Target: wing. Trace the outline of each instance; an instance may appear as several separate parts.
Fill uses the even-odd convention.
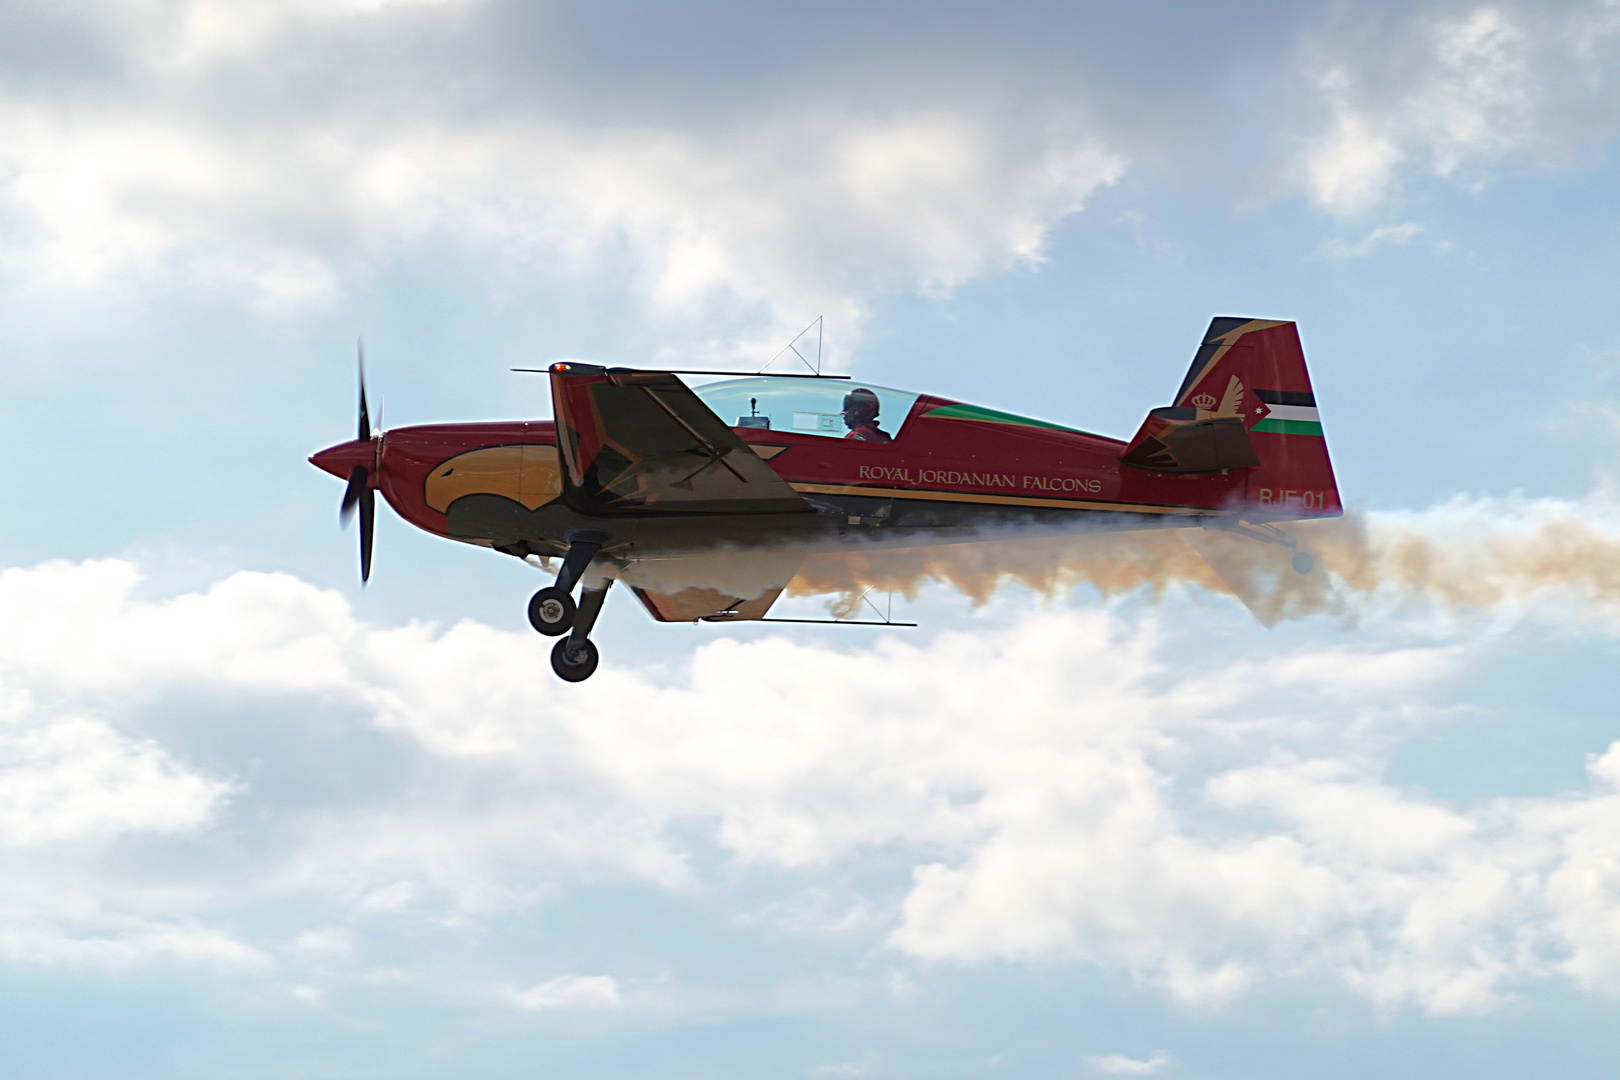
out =
[[[665,513],[813,513],[814,509],[673,374],[558,362],[549,369],[559,446],[563,460],[564,497],[575,509],[595,515]]]

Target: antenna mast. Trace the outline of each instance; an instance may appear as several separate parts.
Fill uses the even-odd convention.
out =
[[[802,330],[782,349],[755,373],[761,374],[786,353],[791,351],[816,377],[821,377],[821,369],[824,326],[824,316],[819,316]],[[817,332],[816,362],[812,365],[797,345],[809,332],[813,328]]]

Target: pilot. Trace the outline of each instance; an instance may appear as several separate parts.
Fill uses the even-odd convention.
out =
[[[883,443],[891,442],[891,436],[878,427],[879,399],[870,389],[858,388],[848,392],[843,401],[843,419],[849,431],[844,438]]]

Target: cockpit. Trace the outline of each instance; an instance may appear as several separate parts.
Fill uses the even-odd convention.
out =
[[[763,376],[722,381],[693,387],[693,392],[725,422],[739,428],[753,428],[842,439],[851,434],[852,427],[846,423],[846,399],[863,392],[875,397],[878,405],[875,420],[889,436],[896,436],[920,394],[859,382],[839,380]]]

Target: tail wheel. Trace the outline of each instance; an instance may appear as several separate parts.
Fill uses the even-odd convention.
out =
[[[570,594],[558,588],[551,586],[539,590],[532,597],[528,607],[529,620],[536,631],[543,635],[556,637],[568,633],[575,623],[576,605]]]
[[[1314,568],[1314,558],[1306,551],[1296,551],[1292,559],[1292,567],[1298,574],[1307,574]]]
[[[579,643],[571,653],[570,648],[570,640],[566,638],[557,642],[552,651],[551,664],[556,674],[565,681],[574,682],[581,682],[590,677],[598,666],[599,654],[595,645],[587,639]]]

